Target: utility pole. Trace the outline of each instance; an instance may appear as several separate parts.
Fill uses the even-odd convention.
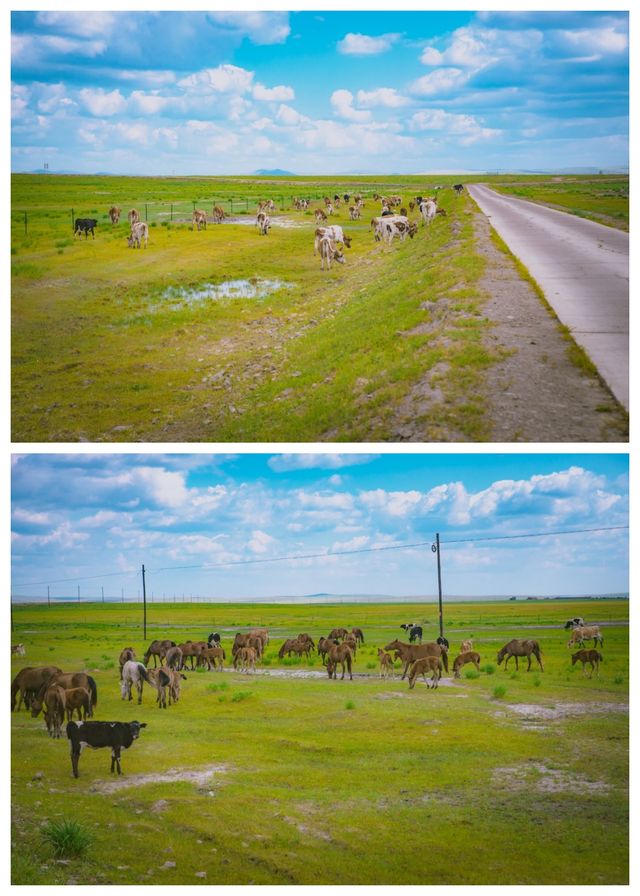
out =
[[[145,568],[143,563],[142,568],[142,576],[143,598],[143,625],[144,639],[146,640],[147,635],[146,632],[146,591]]]
[[[436,533],[436,543],[432,545],[432,550],[437,556],[438,593],[439,603],[439,623],[440,637],[444,637],[443,628],[443,615],[442,592],[441,569],[440,540],[439,533]]]

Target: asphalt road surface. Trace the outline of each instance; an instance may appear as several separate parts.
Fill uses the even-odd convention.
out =
[[[522,262],[539,285],[562,323],[569,328],[575,341],[584,349],[619,402],[628,410],[629,404],[629,238],[628,233],[527,201],[499,194],[483,185],[475,184],[467,187],[470,194],[514,255]]]

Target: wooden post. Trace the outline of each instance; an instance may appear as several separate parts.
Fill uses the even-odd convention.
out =
[[[170,208],[170,219],[172,222],[173,218],[173,203],[171,203]]]
[[[439,621],[440,637],[444,637],[443,632],[443,618],[442,595],[441,568],[439,533],[436,533],[436,545],[435,545],[437,556],[438,591],[439,599]]]
[[[148,219],[148,207],[146,202],[145,205],[145,223]]]

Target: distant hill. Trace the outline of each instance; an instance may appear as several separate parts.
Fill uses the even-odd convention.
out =
[[[286,170],[278,169],[260,169],[253,172],[254,175],[261,176],[295,176],[294,173]]]

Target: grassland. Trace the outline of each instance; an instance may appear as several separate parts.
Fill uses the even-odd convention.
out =
[[[317,197],[358,188],[368,197],[376,190],[403,191],[405,200],[434,186],[434,178],[285,179],[243,178],[211,179],[46,177],[15,175],[12,186],[12,433],[14,441],[398,441],[408,420],[423,440],[489,440],[492,426],[483,380],[486,371],[506,353],[488,338],[491,327],[482,310],[486,297],[478,285],[485,264],[474,243],[471,203],[444,189],[441,203],[448,213],[415,239],[388,249],[374,242],[366,221],[378,206],[369,202],[363,222],[349,222],[344,206],[334,218],[354,237],[345,265],[323,272],[312,254],[313,215],[289,210],[292,195]],[[278,281],[279,285],[264,299],[172,300],[173,288],[196,289],[237,279]],[[128,250],[126,221],[113,228],[106,218],[111,202],[138,207],[151,222],[148,250]],[[264,239],[249,225],[257,197],[273,196],[284,223]],[[190,222],[193,205],[209,208],[213,202],[224,204],[235,221],[193,234]],[[73,240],[72,217],[95,216],[99,221],[97,239]],[[422,397],[417,411],[410,400],[418,386]],[[455,178],[437,178],[442,185]]]
[[[629,231],[629,178],[600,177],[596,179],[558,178],[539,180],[530,183],[490,184],[501,192],[539,203],[622,230]]]
[[[49,739],[42,723],[23,712],[12,714],[12,881],[17,884],[113,883],[234,884],[624,884],[628,879],[628,601],[451,604],[445,629],[453,647],[469,635],[482,655],[481,672],[446,680],[437,691],[377,679],[376,649],[399,633],[398,623],[408,618],[423,622],[430,637],[436,636],[437,611],[433,605],[151,605],[148,635],[198,639],[217,629],[228,649],[234,630],[256,624],[268,624],[272,637],[263,674],[188,672],[179,704],[158,711],[146,691],[142,706],[120,702],[116,656],[124,644],[143,651],[140,605],[15,606],[13,640],[26,643],[27,658],[12,661],[13,672],[25,664],[56,663],[66,669],[87,669],[96,677],[99,695],[97,718],[146,721],[148,726],[123,759],[122,788],[109,778],[107,752],[83,752],[78,781],[72,779],[66,742]],[[275,653],[283,637],[306,630],[316,637],[335,625],[362,625],[367,643],[357,656],[354,681],[329,681],[318,662],[279,662]],[[587,679],[570,662],[562,622],[576,613],[606,623],[601,678]],[[60,865],[42,834],[43,823],[73,820],[92,835],[93,845],[84,858]],[[545,670],[527,672],[496,667],[495,650],[510,638],[527,634],[541,640]],[[315,672],[320,675],[302,678],[290,675]]]

